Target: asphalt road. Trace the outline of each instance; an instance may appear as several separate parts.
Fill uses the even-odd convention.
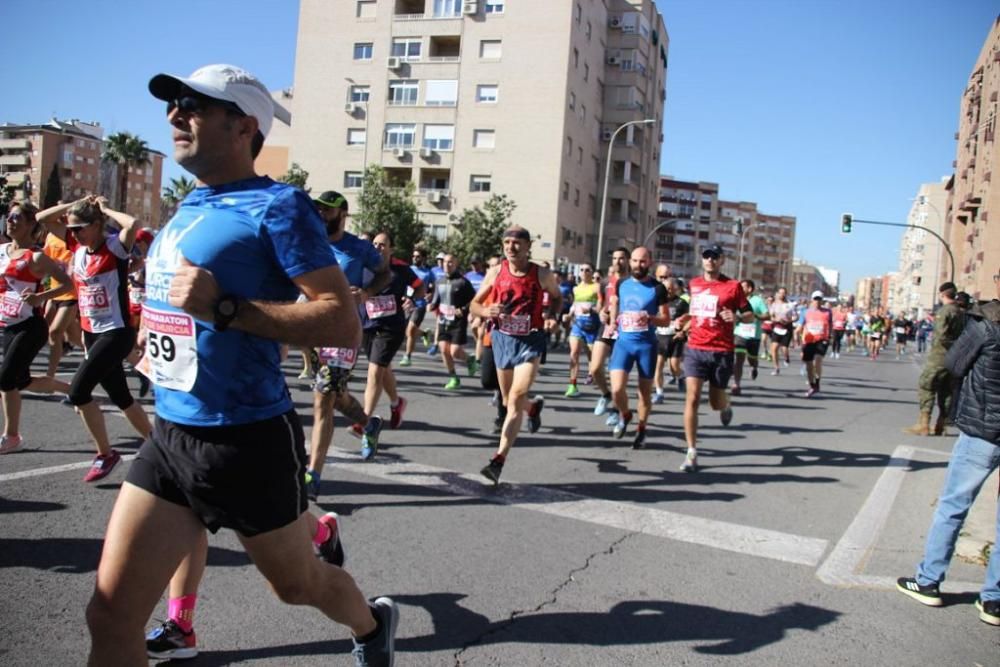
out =
[[[541,431],[523,435],[509,458],[499,490],[484,486],[478,476],[496,441],[488,432],[493,413],[477,380],[467,379],[460,393],[444,392],[440,362],[417,353],[413,367],[396,371],[409,406],[402,429],[383,432],[383,451],[375,463],[361,463],[340,419],[318,509],[340,513],[349,568],[367,595],[392,595],[402,606],[397,645],[399,665],[701,665],[705,664],[1000,665],[1000,631],[978,621],[973,605],[983,567],[956,562],[944,587],[946,607],[930,609],[892,590],[894,577],[913,574],[954,438],[912,438],[899,432],[915,418],[917,363],[884,358],[873,363],[856,355],[829,362],[821,395],[807,401],[796,363],[776,378],[764,373],[735,400],[735,420],[726,429],[704,408],[700,473],[677,473],[684,451],[679,392],[653,411],[648,450],[632,451],[629,438],[616,441],[592,411],[595,395],[589,386],[578,399],[564,399],[566,355],[554,352],[536,387],[546,400]],[[0,458],[0,659],[5,666],[84,664],[89,642],[83,612],[92,588],[106,521],[128,464],[95,486],[80,481],[93,451],[74,412],[56,400],[26,396],[22,430],[31,450]],[[231,534],[224,531],[211,538],[210,562],[195,617],[201,653],[193,665],[351,665],[349,634],[311,609],[286,607],[274,598]],[[139,445],[123,417],[108,412],[109,431],[123,454]],[[308,429],[311,403],[290,362],[286,373]]]

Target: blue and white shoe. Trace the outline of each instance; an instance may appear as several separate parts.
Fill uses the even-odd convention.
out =
[[[606,414],[608,410],[609,400],[602,396],[598,401],[596,407],[595,405],[594,414],[596,416],[600,416]]]
[[[612,409],[612,410],[608,412],[608,416],[606,420],[606,425],[610,427],[614,427],[618,423],[619,415],[616,409]]]
[[[378,452],[379,436],[383,425],[383,421],[381,417],[373,415],[366,426],[361,438],[361,455],[362,459],[368,461],[374,458]]]

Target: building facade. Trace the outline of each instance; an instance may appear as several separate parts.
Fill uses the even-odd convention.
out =
[[[791,276],[791,282],[788,288],[789,298],[809,300],[815,291],[821,291],[826,298],[835,298],[839,296],[836,285],[830,283],[827,279],[829,269],[817,266],[803,260],[795,258],[792,263]]]
[[[992,26],[973,69],[961,100],[958,132],[954,135],[958,143],[953,178],[949,185],[944,228],[956,261],[955,281],[959,291],[966,291],[978,299],[990,299],[996,296],[992,276],[1000,270],[1000,187],[992,182],[992,173],[996,171],[1000,180],[1000,153],[996,148],[997,113],[1000,94],[1000,16]],[[950,269],[945,262],[938,275],[939,281],[948,280]]]
[[[901,239],[899,269],[893,290],[893,306],[906,313],[916,312],[921,316],[932,309],[937,300],[939,277],[943,274],[950,276],[951,264],[944,246],[935,236],[924,229],[913,227],[905,231]],[[940,235],[945,234],[944,213],[947,209],[948,194],[946,188],[949,178],[937,183],[921,184],[907,217],[908,224],[917,225]]]
[[[711,182],[682,181],[664,175],[660,180],[658,226],[649,243],[656,261],[670,264],[674,275],[688,279],[701,273],[701,250],[705,245],[718,244],[726,251],[727,259],[723,269],[725,273],[753,279],[758,289],[769,292],[788,283],[794,247],[796,219],[791,216],[777,216],[761,213],[754,202],[738,202],[719,199],[719,185]]]
[[[652,119],[652,124],[630,126],[618,134],[612,151],[603,247],[639,242],[655,223],[668,42],[663,20],[652,0],[553,0],[531,3],[496,0],[302,0],[300,12],[289,159],[308,171],[313,189],[338,189],[355,205],[366,165],[380,164],[393,182],[415,184],[420,216],[431,233],[444,238],[452,227],[448,216],[483,203],[493,194],[507,194],[517,205],[513,219],[535,235],[534,258],[575,263],[594,259],[609,142],[616,129],[627,122]]]

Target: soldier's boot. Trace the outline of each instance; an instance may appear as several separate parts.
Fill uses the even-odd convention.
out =
[[[921,412],[920,414],[918,423],[910,427],[902,429],[904,433],[912,435],[928,436],[930,432],[930,421],[931,415],[927,412]]]
[[[945,435],[945,431],[947,424],[947,417],[943,414],[939,414],[938,418],[936,422],[933,431],[934,436],[941,436]]]

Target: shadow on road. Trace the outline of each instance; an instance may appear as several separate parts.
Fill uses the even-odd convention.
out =
[[[82,574],[95,571],[98,564],[103,543],[103,539],[77,538],[58,538],[40,539],[0,538],[0,569],[16,567],[21,567],[77,574]],[[252,564],[245,552],[209,546],[208,562],[209,566],[238,567]]]
[[[52,512],[67,509],[65,504],[41,501],[17,500],[0,497],[0,514],[26,513],[41,512]]]

